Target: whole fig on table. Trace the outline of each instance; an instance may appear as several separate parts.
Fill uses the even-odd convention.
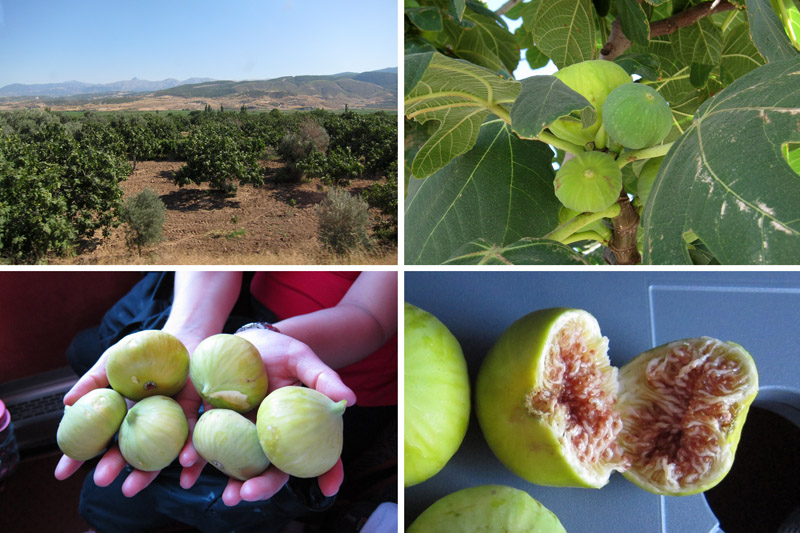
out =
[[[639,149],[653,146],[661,142],[670,132],[673,124],[672,113],[666,101],[655,89],[640,83],[629,83],[615,88],[608,96],[603,105],[603,124],[609,136],[624,147],[631,149]]]
[[[127,406],[123,397],[116,391],[106,388],[92,390],[80,398],[71,406],[66,406],[65,411],[57,431],[57,443],[62,452],[73,459],[83,461],[90,459],[100,454],[107,446],[119,428],[127,411]]]
[[[229,476],[243,481],[263,473],[270,464],[260,445],[255,424],[237,412],[226,409],[210,409],[201,415],[195,426],[192,437],[194,446],[199,455],[219,470]]]
[[[298,386],[288,386],[274,390],[262,401],[257,414],[257,432],[262,449],[271,463],[284,472],[293,476],[303,478],[317,477],[334,467],[341,453],[343,442],[343,423],[342,416],[346,406],[346,400],[335,402],[316,390]]]
[[[268,376],[259,352],[255,346],[245,339],[236,335],[218,334],[205,339],[195,349],[190,360],[190,376],[195,389],[208,403],[215,407],[229,409],[242,413],[250,410],[259,405],[266,395],[268,387]]]
[[[622,189],[622,172],[614,158],[603,152],[592,151],[582,153],[569,160],[564,162],[556,174],[554,182],[555,195],[565,207],[578,212],[596,212],[604,210],[616,202]]]
[[[458,450],[466,434],[470,413],[470,386],[466,363],[460,344],[444,324],[431,314],[409,303],[405,303],[404,316],[404,483],[406,487],[421,483],[439,472]]]
[[[119,444],[121,453],[127,462],[136,469],[144,471],[158,471],[169,465],[179,454],[188,437],[188,422],[181,406],[172,398],[164,396],[150,396],[135,404],[128,412],[123,421],[119,431]]]
[[[159,330],[145,330],[128,335],[106,350],[106,371],[109,383],[117,391],[127,398],[137,401],[149,396],[158,395],[172,396],[182,389],[188,377],[189,365],[189,353],[180,340],[169,333]]]

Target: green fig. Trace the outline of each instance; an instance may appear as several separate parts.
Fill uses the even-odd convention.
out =
[[[431,314],[406,302],[404,313],[404,483],[406,487],[421,483],[439,472],[458,450],[466,434],[470,413],[470,387],[467,367],[460,344],[444,324]]]
[[[193,431],[193,444],[198,454],[220,471],[233,478],[244,481],[260,474],[266,470],[270,463],[260,445],[255,424],[237,412],[226,409],[211,409],[203,413],[198,420]]]
[[[554,182],[555,195],[563,205],[572,210],[579,212],[596,212],[604,210],[616,202],[622,189],[622,172],[614,158],[603,152],[592,151],[580,154],[569,160],[564,162],[557,172]]]
[[[244,413],[259,405],[266,395],[268,387],[268,379],[264,363],[257,348],[244,338],[235,335],[219,334],[205,339],[197,346],[190,359],[190,377],[197,392],[212,406]]]
[[[409,526],[407,533],[436,533],[445,531],[455,533],[504,533],[529,531],[539,533],[567,533],[555,514],[525,492],[511,487],[499,485],[485,485],[460,490],[445,496],[435,502],[428,508]]]
[[[617,441],[631,461],[630,468],[624,473],[625,477],[650,492],[668,495],[687,495],[702,492],[718,484],[730,470],[748,410],[758,391],[758,374],[753,358],[740,345],[707,337],[675,341],[646,351],[621,368],[619,374],[620,392],[618,406],[624,422]]]
[[[160,330],[145,330],[128,335],[106,350],[106,371],[109,383],[117,391],[127,398],[136,401],[155,395],[171,396],[180,391],[185,384],[188,377],[189,363],[189,353],[180,340],[168,333]]]
[[[608,135],[623,146],[630,149],[642,149],[658,144],[667,136],[672,128],[673,122],[672,111],[664,98],[652,87],[638,83],[628,83],[615,88],[608,96],[603,105],[602,121]]]
[[[136,469],[144,471],[158,471],[169,465],[179,454],[188,437],[188,422],[181,406],[170,397],[157,395],[148,397],[135,404],[128,412],[123,421],[119,431],[119,444],[121,453],[127,462]]]
[[[112,389],[103,388],[92,390],[80,398],[71,406],[66,406],[63,416],[57,431],[57,443],[62,452],[73,459],[83,461],[90,459],[100,454],[107,446],[119,428],[127,411],[127,406],[123,397]]]
[[[272,464],[284,472],[296,477],[309,478],[318,476],[328,471],[335,465],[341,453],[343,440],[343,424],[342,415],[346,406],[346,400],[335,402],[323,394],[315,390],[297,386],[287,386],[275,390],[265,398],[258,409],[257,418],[257,432],[262,449]]]

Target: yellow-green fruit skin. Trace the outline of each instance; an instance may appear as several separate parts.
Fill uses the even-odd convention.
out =
[[[735,417],[724,438],[725,442],[721,453],[713,458],[715,465],[713,474],[688,487],[678,488],[655,484],[644,477],[633,467],[623,472],[624,477],[641,488],[655,494],[673,496],[684,496],[698,494],[714,487],[725,477],[732,467],[743,427],[750,407],[758,392],[758,372],[752,357],[740,344],[721,341],[707,337],[700,337],[674,341],[649,350],[640,354],[620,369],[619,380],[621,393],[618,406],[624,420],[629,419],[631,413],[636,406],[653,397],[654,393],[647,383],[645,377],[645,369],[651,360],[678,346],[704,341],[716,344],[727,350],[730,358],[737,360],[742,366],[741,372],[747,375],[748,384],[745,390],[740,394],[728,399],[734,406]]]
[[[584,129],[580,121],[561,119],[549,126],[550,131],[560,138],[581,146],[593,141],[602,122],[603,106],[606,98],[613,89],[621,85],[632,82],[631,76],[620,66],[610,61],[602,60],[590,60],[568,66],[556,72],[554,76],[558,78],[569,87],[586,98],[595,109],[597,116],[596,121],[590,126]]]
[[[315,390],[297,386],[287,386],[275,390],[265,398],[258,409],[256,426],[261,447],[271,463],[284,472],[295,477],[306,478],[316,477],[332,469],[341,454],[343,439],[343,421],[342,417],[346,404],[345,400],[335,402],[323,394]]]
[[[477,417],[487,443],[499,460],[515,474],[529,481],[540,485],[597,488],[604,486],[608,481],[611,470],[593,478],[581,475],[566,456],[555,430],[541,417],[531,415],[525,405],[526,396],[534,389],[540,387],[549,345],[548,339],[557,331],[560,322],[573,315],[591,324],[599,337],[599,326],[594,318],[586,311],[564,308],[551,308],[532,312],[514,322],[501,336],[483,361],[477,377],[475,396]]]
[[[244,481],[263,473],[270,464],[260,445],[255,424],[237,412],[226,409],[211,409],[203,413],[198,420],[193,431],[193,444],[198,454],[220,471],[233,478]]]
[[[202,398],[214,407],[228,409],[243,413],[249,411],[259,405],[266,395],[268,388],[268,378],[262,358],[257,348],[244,338],[235,335],[219,334],[204,339],[195,349],[190,360],[190,375],[192,383]]]
[[[467,367],[460,344],[444,324],[433,315],[409,303],[405,303],[404,312],[404,483],[406,487],[418,484],[430,478],[440,471],[458,450],[466,434],[470,413],[470,387]]]
[[[135,404],[128,412],[119,429],[119,444],[121,453],[127,462],[136,469],[144,471],[159,471],[174,461],[188,438],[188,422],[180,405],[170,397],[156,395],[146,398]]]
[[[623,185],[622,173],[616,161],[609,155],[603,152],[592,151],[579,154],[565,162],[557,172],[554,182],[554,193],[563,206],[578,212],[597,212],[606,209],[615,203],[618,198]]]
[[[524,491],[507,486],[497,485],[484,485],[456,491],[438,500],[422,513],[407,529],[407,533],[437,533],[441,532],[468,533],[476,532],[495,533],[533,532],[540,533],[567,533],[557,516]]]
[[[668,135],[672,127],[672,113],[665,99],[654,89],[648,86],[637,83],[629,83],[616,88],[608,96],[603,105],[603,124],[609,136],[625,147],[631,149],[643,149],[658,144]]]
[[[96,457],[104,450],[119,428],[126,413],[127,406],[123,397],[112,389],[103,388],[90,391],[79,399],[71,406],[66,406],[65,411],[57,431],[57,443],[62,452],[69,457],[76,460],[83,461]]]
[[[109,383],[117,391],[127,398],[137,401],[147,397],[157,395],[172,396],[181,390],[185,384],[189,373],[189,353],[180,340],[168,333],[160,330],[145,330],[128,335],[106,350],[106,371]]]

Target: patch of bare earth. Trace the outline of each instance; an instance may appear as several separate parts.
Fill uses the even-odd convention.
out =
[[[126,198],[148,188],[155,190],[164,202],[167,210],[162,242],[142,250],[141,256],[126,245],[124,226],[116,227],[109,237],[96,239],[75,256],[51,260],[50,264],[85,265],[279,265],[350,264],[356,265],[397,264],[397,249],[376,248],[370,251],[356,251],[345,257],[332,254],[319,242],[317,219],[314,208],[325,196],[328,188],[316,179],[299,183],[278,183],[275,178],[281,164],[268,162],[266,184],[260,187],[241,185],[235,196],[226,196],[209,188],[208,184],[177,187],[171,177],[184,163],[171,161],[144,161],[138,163],[135,172],[121,184]],[[357,194],[373,184],[374,180],[353,180],[350,191]]]

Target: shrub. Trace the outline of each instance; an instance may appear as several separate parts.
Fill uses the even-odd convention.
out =
[[[369,227],[370,223],[368,210],[369,206],[363,198],[351,195],[347,190],[336,188],[331,188],[326,197],[316,208],[319,226],[319,239],[326,246],[338,254],[344,254],[352,250],[360,248],[368,248],[370,244]]]
[[[164,203],[154,190],[147,188],[135,196],[128,198],[121,210],[121,219],[127,225],[126,232],[126,241],[131,250],[135,247],[141,256],[141,248],[161,241],[163,233],[163,228],[166,218],[166,209]]]
[[[385,184],[377,183],[371,186],[363,192],[363,196],[370,206],[378,209],[389,218],[380,220],[373,228],[374,233],[379,240],[383,242],[396,244],[398,233],[398,195],[397,180],[396,176],[391,176]]]
[[[346,185],[350,183],[350,180],[360,177],[364,170],[364,168],[359,159],[353,155],[349,147],[344,148],[336,147],[328,154],[324,167],[325,181],[335,185]]]

